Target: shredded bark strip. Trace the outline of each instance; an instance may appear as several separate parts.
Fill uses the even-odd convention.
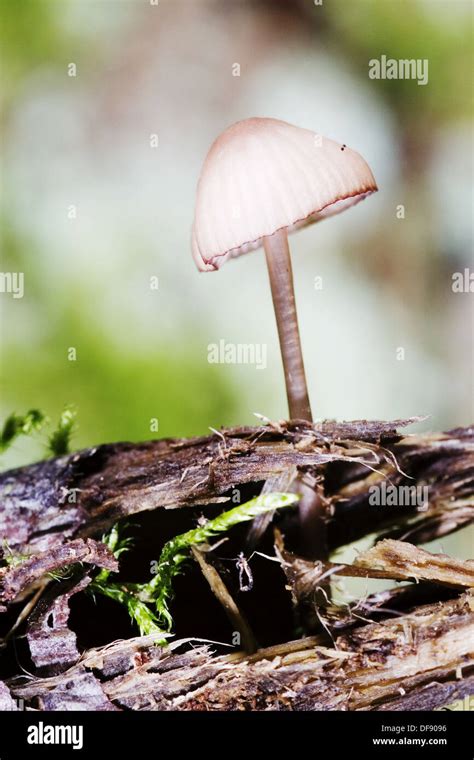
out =
[[[44,552],[33,554],[17,564],[0,570],[0,601],[13,601],[20,592],[45,575],[79,562],[96,565],[112,571],[118,571],[118,563],[103,543],[88,539],[77,539],[66,544],[61,544],[56,547]]]

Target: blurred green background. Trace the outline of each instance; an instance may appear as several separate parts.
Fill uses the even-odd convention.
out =
[[[229,263],[218,273],[198,274],[190,255],[190,238],[196,182],[209,144],[230,123],[253,115],[279,117],[347,144],[362,153],[373,170],[381,191],[353,210],[295,234],[291,239],[304,354],[316,418],[393,418],[427,413],[432,417],[418,429],[455,427],[472,421],[473,317],[472,294],[452,292],[452,274],[472,266],[472,4],[467,0],[338,0],[281,2],[186,0],[71,0],[1,0],[1,110],[3,198],[1,212],[2,272],[24,272],[26,292],[21,300],[1,292],[1,415],[38,406],[54,420],[67,403],[78,407],[76,448],[108,441],[207,433],[209,426],[255,423],[254,411],[275,419],[286,416],[286,398],[263,253],[255,252]],[[266,343],[269,367],[208,364],[207,346],[222,339],[239,343]],[[429,83],[423,86],[412,80],[370,80],[368,60],[381,57],[429,59]],[[45,439],[19,439],[2,460],[2,467],[24,463],[42,455]],[[405,219],[396,218],[399,204],[405,206]],[[240,77],[233,76],[233,63],[240,63]],[[68,360],[69,348],[76,349],[76,361]],[[149,287],[152,277],[158,277],[158,290]],[[405,360],[397,360],[398,348],[405,349]],[[322,276],[322,291],[313,285]],[[150,429],[156,417],[160,430]]]

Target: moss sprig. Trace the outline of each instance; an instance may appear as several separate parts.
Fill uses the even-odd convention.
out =
[[[206,543],[212,538],[227,531],[238,524],[249,521],[264,513],[295,505],[299,499],[298,495],[287,493],[272,493],[258,496],[246,503],[221,514],[203,525],[175,537],[165,544],[161,553],[154,576],[149,582],[140,584],[113,583],[109,580],[110,572],[103,569],[92,583],[90,589],[116,600],[125,606],[133,620],[137,623],[142,635],[151,634],[168,636],[174,623],[168,606],[173,595],[173,579],[182,572],[184,563],[189,559],[192,547],[196,547]],[[116,526],[104,539],[115,556],[129,548],[120,537],[119,530]],[[158,643],[164,643],[162,638]]]
[[[0,452],[2,453],[7,450],[18,437],[22,435],[28,436],[41,429],[48,419],[44,415],[39,409],[32,409],[22,415],[15,413],[10,414],[5,421],[0,436]]]
[[[48,442],[48,452],[55,456],[63,456],[70,453],[70,446],[71,438],[75,428],[77,415],[77,411],[72,406],[67,406],[63,411],[60,416],[58,424],[56,428],[49,437]]]

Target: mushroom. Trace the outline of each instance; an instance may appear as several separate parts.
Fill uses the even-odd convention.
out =
[[[302,128],[272,118],[250,118],[230,126],[213,143],[205,160],[198,185],[192,240],[193,258],[201,271],[216,270],[229,259],[264,245],[284,369],[290,419],[312,420],[305,375],[297,317],[288,239],[288,233],[350,207],[377,190],[373,175],[365,160],[356,152],[347,147]]]
[[[373,174],[365,161],[356,151],[312,132],[272,118],[248,118],[229,127],[213,143],[204,162],[198,185],[192,239],[192,249],[194,260],[201,271],[217,270],[229,259],[263,246],[267,264],[283,362],[290,418],[313,422],[307,387],[297,318],[291,261],[287,233],[347,209],[377,190]]]

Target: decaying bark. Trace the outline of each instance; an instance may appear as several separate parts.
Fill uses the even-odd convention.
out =
[[[7,684],[13,697],[36,709],[86,709],[93,694],[95,709],[176,710],[366,710],[419,708],[429,702],[431,709],[466,694],[474,694],[474,597],[468,592],[454,601],[426,606],[394,620],[367,625],[337,639],[333,648],[318,646],[315,639],[306,639],[261,651],[250,657],[240,655],[212,656],[209,646],[195,647],[181,654],[176,652],[181,643],[176,641],[170,650],[153,646],[152,636],[118,642],[84,655],[80,663],[60,676],[20,684],[14,679]]]
[[[84,590],[89,584],[91,579],[85,575],[80,580],[74,579],[67,583],[58,585],[42,596],[28,620],[27,637],[31,658],[39,674],[45,667],[49,673],[62,671],[79,660],[80,656],[77,645],[77,636],[68,626],[70,612],[69,605],[70,598],[75,594]]]
[[[383,575],[377,576],[399,580],[432,581],[454,587],[465,588],[474,587],[474,560],[456,560],[444,554],[436,554],[429,552],[405,542],[386,539],[379,542],[372,548],[360,554],[355,561],[355,566],[369,572],[378,569]]]
[[[0,569],[0,599],[5,602],[11,601],[18,597],[22,590],[31,587],[34,582],[42,578],[48,573],[56,572],[69,566],[74,563],[80,562],[97,566],[116,572],[118,568],[118,562],[103,543],[88,539],[76,539],[63,544],[60,543],[46,551],[36,553],[15,564]]]
[[[325,562],[311,562],[286,551],[280,534],[277,545],[281,560],[296,599],[300,600],[314,596],[325,578],[329,576],[335,577],[339,576],[396,580],[423,581],[429,581],[455,588],[474,588],[474,560],[457,560],[443,554],[434,554],[404,542],[385,539],[376,543],[374,547],[358,555],[354,563],[350,565]]]
[[[156,710],[265,709],[342,710],[433,709],[474,693],[474,596],[474,563],[424,551],[416,545],[444,536],[471,523],[474,517],[474,427],[444,433],[402,436],[397,430],[417,420],[311,424],[297,421],[266,424],[258,428],[235,428],[203,438],[106,445],[0,474],[0,539],[4,539],[14,560],[0,566],[0,611],[18,616],[3,643],[22,629],[36,677],[25,679],[20,668],[0,681],[0,709],[14,709],[20,699],[32,709]],[[378,537],[373,547],[359,555],[353,565],[309,562],[278,538],[277,549],[286,578],[279,568],[282,590],[286,582],[298,612],[315,635],[249,653],[218,654],[209,646],[176,641],[163,648],[155,645],[153,637],[132,638],[82,652],[69,621],[69,601],[87,588],[97,566],[116,573],[118,563],[100,540],[103,531],[125,517],[167,508],[230,506],[233,489],[275,490],[275,482],[290,490],[298,474],[318,484],[325,508],[329,544],[331,551],[370,534]],[[383,579],[408,582],[340,607],[324,599],[326,583],[331,575]],[[194,555],[209,585],[251,651],[256,645],[252,629],[210,555]],[[391,487],[416,497],[402,504],[391,501],[377,502],[377,489]],[[262,529],[269,529],[267,518],[252,530],[242,550],[250,554]],[[278,523],[283,533],[291,532],[291,517]]]
[[[234,428],[205,438],[160,440],[139,444],[115,444],[105,445],[9,472],[0,475],[0,533],[16,551],[42,550],[77,535],[98,535],[118,519],[144,511],[165,507],[175,508],[228,501],[226,495],[233,487],[250,483],[260,483],[294,466],[315,475],[333,469],[334,487],[328,477],[327,491],[334,513],[328,527],[331,550],[384,527],[396,538],[408,531],[412,542],[424,542],[451,532],[471,521],[474,509],[472,497],[474,477],[474,427],[443,434],[402,437],[396,430],[418,420],[414,419],[389,422],[320,423],[310,426],[306,423],[285,422],[254,428]],[[429,487],[429,507],[424,512],[414,506],[402,509],[397,505],[376,509],[367,504],[369,487],[383,482]]]

